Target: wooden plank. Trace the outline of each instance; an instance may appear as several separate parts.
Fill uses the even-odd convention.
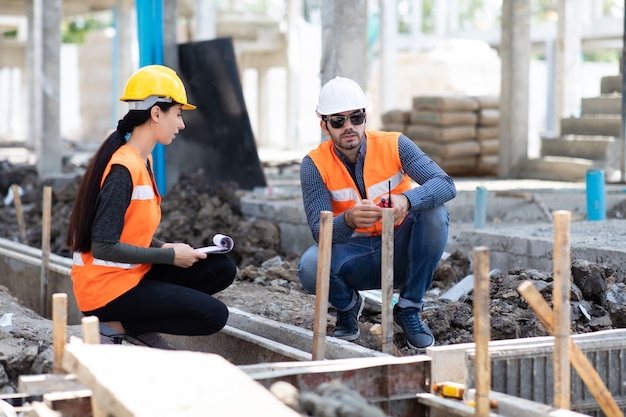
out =
[[[23,214],[23,210],[19,188],[18,184],[12,184],[11,188],[13,196],[17,219],[20,235],[20,243],[24,244],[28,244],[25,223]]]
[[[571,270],[570,247],[570,224],[571,214],[567,210],[554,211],[553,275],[554,282],[553,291],[554,348],[553,355],[554,383],[554,406],[563,409],[570,409],[570,392],[571,386],[569,356],[569,344],[571,320],[570,305],[570,284]]]
[[[43,190],[42,215],[42,233],[41,240],[42,244],[41,265],[40,295],[41,299],[41,309],[42,315],[49,317],[48,312],[47,294],[48,290],[48,284],[50,264],[50,254],[51,250],[50,246],[51,226],[51,186],[45,186]]]
[[[40,374],[38,375],[22,375],[18,377],[18,391],[29,395],[30,396],[40,396],[47,393],[58,391],[72,391],[85,389],[86,387],[78,381],[75,375],[69,374]]]
[[[261,385],[222,357],[217,355],[190,351],[170,351],[130,345],[109,345],[70,343],[66,347],[63,365],[66,371],[75,374],[82,383],[92,390],[93,396],[108,414],[118,417],[137,416],[146,417],[175,416],[180,417],[209,415],[248,416],[299,417],[298,413],[282,403]]]
[[[393,305],[392,301],[394,285],[394,217],[393,208],[383,208],[381,246],[381,285],[382,303],[381,322],[382,332],[380,336],[382,345],[382,352],[389,354],[397,354],[398,352],[394,343],[394,338]]]
[[[320,227],[318,257],[316,289],[315,306],[315,315],[312,346],[312,360],[319,360],[324,359],[327,327],[327,318],[329,302],[329,291],[330,269],[332,246],[333,218],[333,213],[329,211],[322,211],[320,214]]]
[[[67,294],[61,293],[53,294],[53,309],[52,313],[53,325],[53,373],[63,373],[62,368],[62,361],[65,345],[67,341]]]
[[[473,261],[474,265],[473,272],[475,278],[474,293],[474,337],[476,345],[475,375],[476,385],[476,396],[475,400],[477,417],[485,417],[489,415],[490,406],[489,395],[491,387],[491,361],[489,355],[490,327],[490,298],[489,257],[488,247],[476,247],[473,251]]]
[[[63,417],[77,417],[92,416],[92,411],[91,398],[92,392],[88,389],[83,389],[83,390],[63,392],[56,392],[48,393],[43,395],[43,402],[51,409],[61,413]]]

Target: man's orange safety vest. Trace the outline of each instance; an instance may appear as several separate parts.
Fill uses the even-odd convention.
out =
[[[390,190],[392,194],[399,194],[412,188],[411,179],[403,171],[399,155],[398,140],[400,132],[366,131],[367,145],[367,151],[365,157],[363,174],[366,191],[366,198],[377,204],[384,198],[388,198]],[[353,207],[360,199],[359,191],[347,168],[337,155],[331,138],[308,154],[316,165],[326,186],[330,193],[332,208],[335,217]],[[375,225],[367,228],[357,228],[354,233],[372,236],[379,235],[382,231],[382,224],[379,220]]]

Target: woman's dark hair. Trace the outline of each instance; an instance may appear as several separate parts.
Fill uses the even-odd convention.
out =
[[[91,251],[91,230],[95,215],[97,198],[100,191],[102,176],[114,152],[126,143],[126,136],[132,133],[135,127],[144,124],[150,117],[150,110],[131,110],[118,122],[117,129],[108,136],[91,159],[80,182],[75,199],[69,221],[66,244],[71,250],[84,253]],[[158,106],[166,113],[175,103],[165,103],[159,102],[154,105]]]

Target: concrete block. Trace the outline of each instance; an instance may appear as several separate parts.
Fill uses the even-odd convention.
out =
[[[582,98],[581,101],[581,111],[582,115],[607,114],[621,115],[621,111],[622,99],[620,94],[612,94],[608,95],[603,95],[598,97]]]
[[[621,116],[617,115],[595,115],[593,116],[585,116],[578,118],[565,118],[561,119],[561,135],[597,135],[619,137],[621,133]]]
[[[616,75],[614,76],[606,76],[601,78],[600,92],[604,95],[605,94],[620,93],[621,95],[622,89],[622,79],[621,75]]]
[[[505,271],[518,267],[533,268],[548,272],[552,270],[552,257],[554,236],[553,228],[549,225],[525,224],[513,225],[489,224],[484,229],[476,230],[464,230],[460,232],[455,244],[456,248],[463,251],[469,251],[478,246],[487,246],[490,250],[490,266]],[[617,219],[602,221],[572,221],[570,225],[571,259],[585,259],[591,262],[604,264],[609,263],[614,266],[619,276],[623,276],[626,271],[622,261],[626,256],[626,250],[623,245],[623,233],[615,233],[624,228],[623,220]]]
[[[520,176],[525,178],[558,181],[584,181],[587,170],[593,167],[592,161],[584,159],[555,156],[546,156],[525,161],[520,173]]]
[[[605,161],[612,159],[612,154],[618,150],[621,140],[615,137],[595,135],[591,136],[587,135],[566,135],[559,138],[542,138],[541,143],[541,154],[544,156],[560,156]]]

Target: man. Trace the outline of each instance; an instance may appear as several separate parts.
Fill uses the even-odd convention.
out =
[[[447,241],[449,217],[444,203],[457,196],[453,180],[406,136],[400,133],[366,130],[368,99],[355,81],[337,76],[322,87],[316,109],[322,131],[331,138],[303,157],[300,175],[304,207],[313,238],[318,242],[320,229],[320,211],[334,212],[330,277],[329,303],[337,310],[337,320],[333,336],[350,341],[356,340],[360,334],[358,320],[365,303],[358,290],[381,288],[381,223],[383,207],[392,207],[394,215],[394,286],[400,290],[400,296],[393,312],[395,321],[402,329],[410,347],[421,351],[434,344],[433,334],[421,318],[424,294],[429,287]],[[314,245],[305,251],[300,260],[298,271],[300,281],[307,291],[315,294],[317,270],[318,246]]]

